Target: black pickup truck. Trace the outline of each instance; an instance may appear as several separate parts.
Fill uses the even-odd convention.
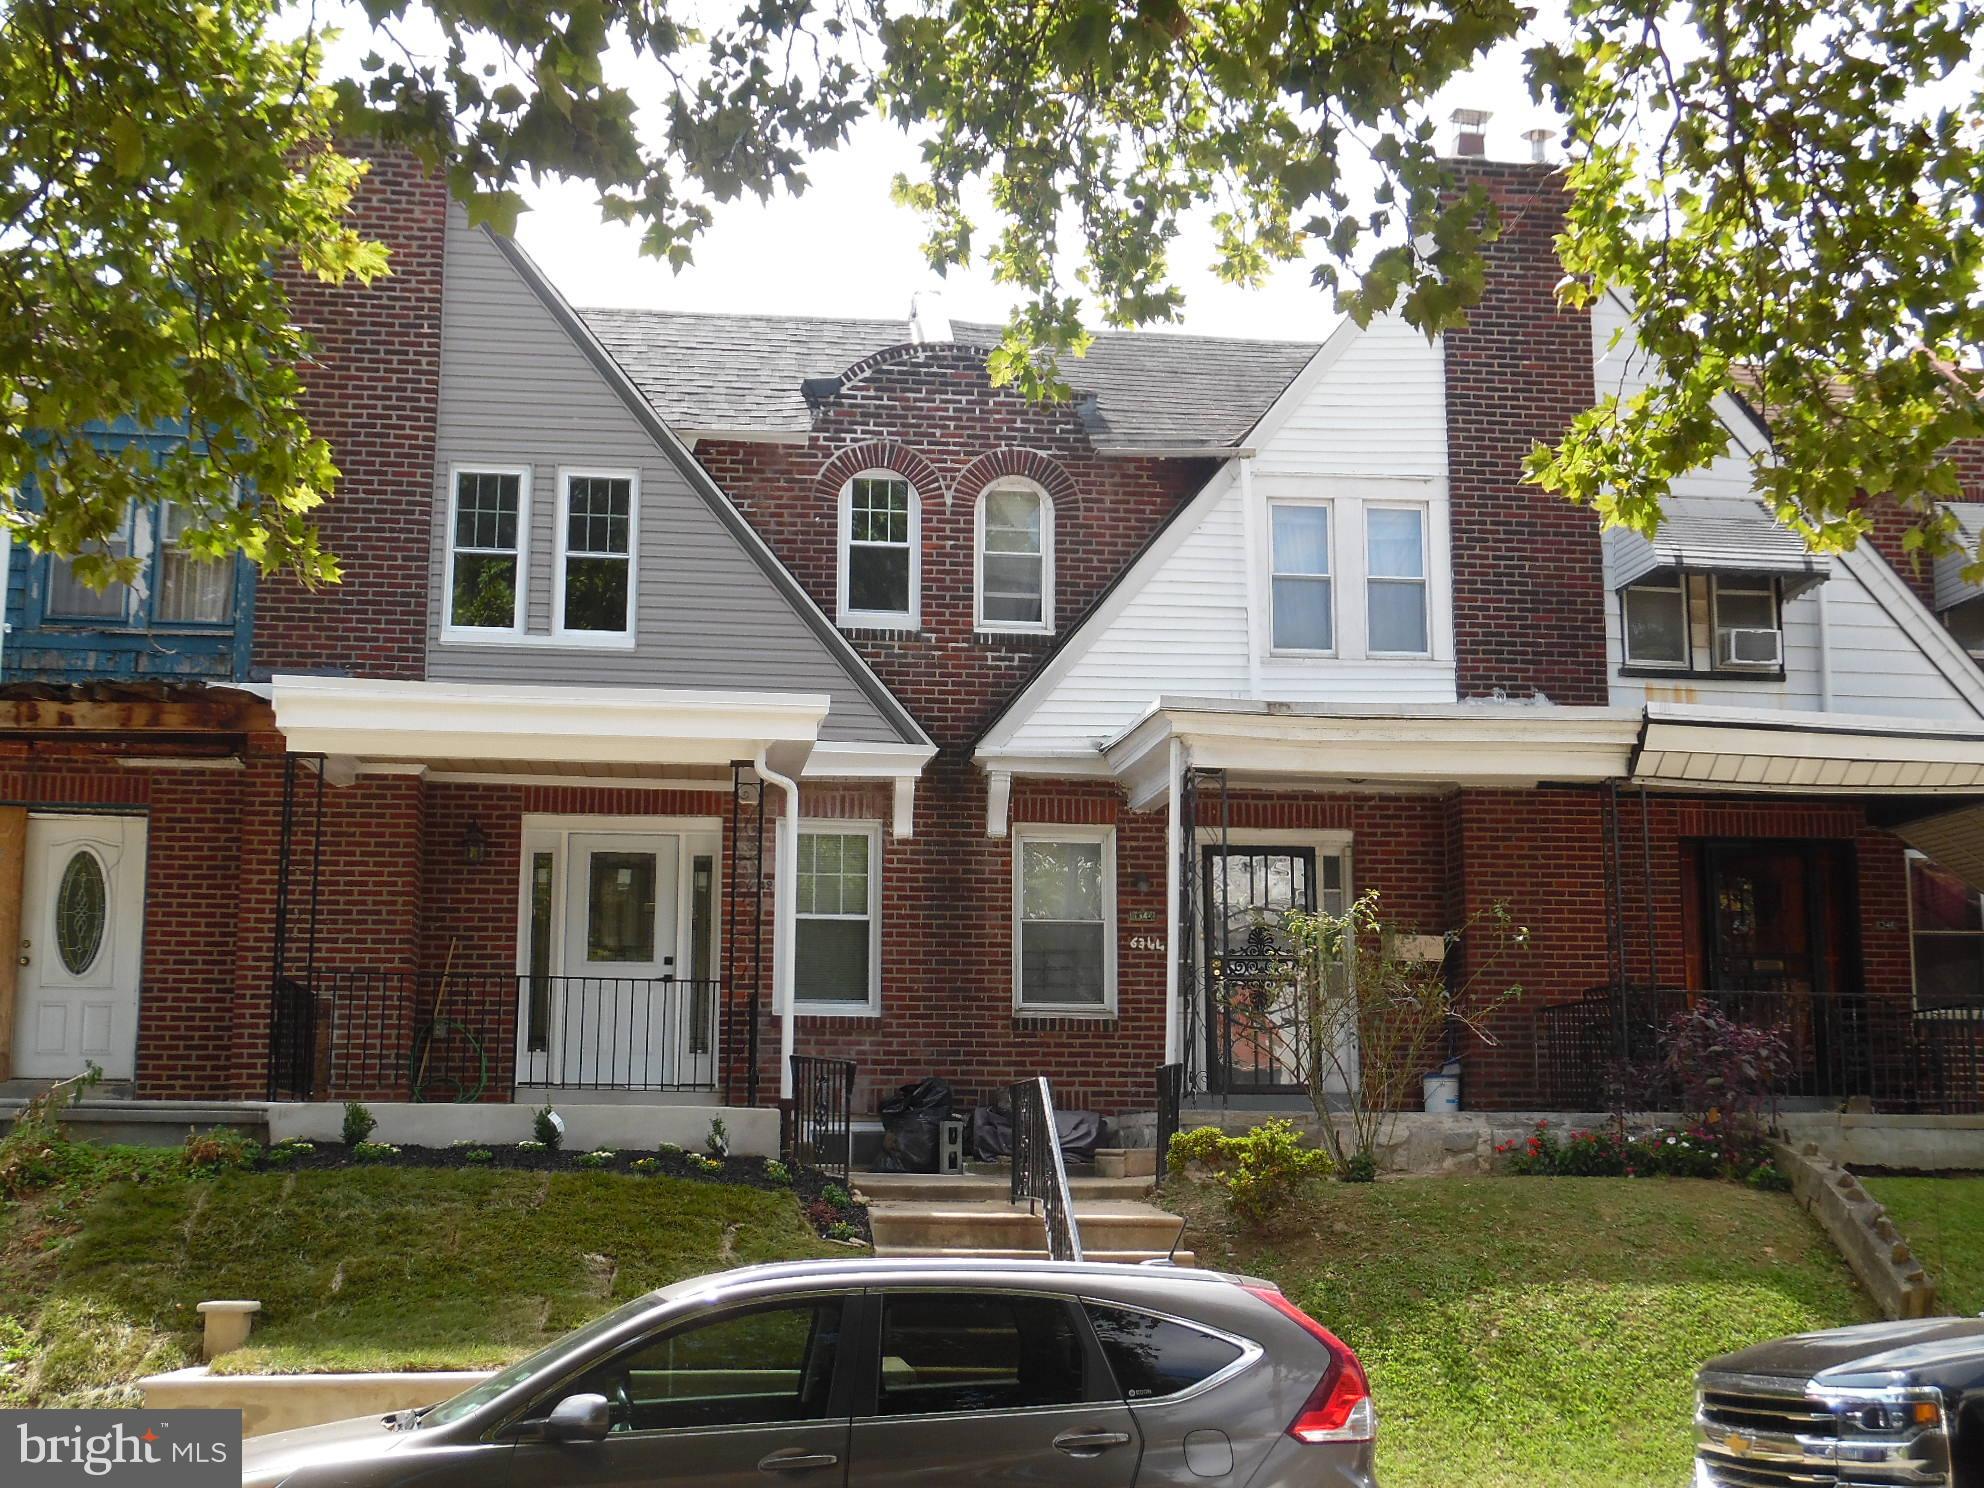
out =
[[[1696,1488],[1984,1488],[1984,1318],[1928,1318],[1850,1327],[1776,1340],[1711,1360],[1697,1375]]]

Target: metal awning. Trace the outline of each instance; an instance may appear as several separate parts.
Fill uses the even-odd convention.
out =
[[[1927,723],[1868,716],[1789,714],[1763,709],[1717,709],[1694,705],[1650,704],[1630,778],[1653,785],[1850,794],[1921,795],[1984,793],[1984,725]]]
[[[1940,613],[1971,600],[1984,596],[1984,586],[1965,578],[1963,574],[1977,548],[1980,533],[1984,531],[1984,503],[1949,503],[1949,509],[1956,518],[1963,551],[1938,555],[1933,561],[1935,608]]]
[[[1612,528],[1605,533],[1613,588],[1621,589],[1661,573],[1696,573],[1767,576],[1780,579],[1787,599],[1826,580],[1831,574],[1831,558],[1811,551],[1802,536],[1781,526],[1760,504],[1741,498],[1674,497],[1665,502],[1665,516],[1657,533],[1651,540],[1630,529]]]

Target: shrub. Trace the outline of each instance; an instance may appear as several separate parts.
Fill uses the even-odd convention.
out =
[[[712,1119],[705,1145],[711,1155],[720,1159],[727,1158],[730,1150],[730,1141],[726,1124],[720,1116]]]
[[[764,1172],[767,1178],[779,1183],[788,1184],[793,1180],[790,1170],[783,1162],[775,1159],[765,1161]]]
[[[91,1060],[82,1074],[62,1080],[25,1102],[6,1137],[0,1140],[0,1196],[12,1198],[49,1184],[79,1166],[88,1166],[79,1144],[71,1143],[59,1125],[63,1109],[101,1081],[102,1069]]]
[[[548,1150],[545,1143],[534,1140],[524,1140],[516,1144],[517,1150],[521,1153],[535,1154],[544,1152]]]
[[[687,1160],[691,1167],[706,1174],[720,1174],[725,1166],[722,1161],[716,1158],[700,1154],[688,1154]]]
[[[1762,1132],[1766,1112],[1773,1109],[1777,1088],[1792,1072],[1792,1058],[1782,1030],[1734,1023],[1716,1006],[1704,1002],[1674,1015],[1662,1031],[1664,1071],[1680,1094],[1683,1113],[1705,1124],[1733,1126],[1750,1133]]]
[[[1367,1151],[1355,1151],[1346,1158],[1339,1176],[1340,1181],[1347,1183],[1374,1183],[1377,1176],[1377,1163],[1373,1154]]]
[[[206,1132],[189,1131],[181,1148],[181,1160],[188,1172],[199,1174],[214,1174],[230,1168],[246,1168],[254,1166],[260,1146],[243,1134],[223,1129],[214,1129]]]
[[[652,1156],[644,1156],[632,1160],[629,1166],[635,1172],[645,1175],[650,1175],[659,1171],[661,1166],[659,1159]]]
[[[1777,1191],[1789,1185],[1775,1164],[1768,1141],[1758,1132],[1746,1132],[1731,1125],[1698,1123],[1628,1135],[1621,1127],[1560,1133],[1541,1121],[1528,1138],[1497,1145],[1511,1173],[1530,1176],[1611,1177],[1673,1177],[1729,1180]]]
[[[853,1224],[844,1220],[836,1220],[829,1225],[826,1232],[826,1238],[836,1241],[852,1242],[858,1239],[858,1233]]]
[[[398,1155],[400,1148],[392,1143],[368,1141],[361,1141],[352,1147],[352,1154],[355,1159],[361,1162],[375,1161]]]
[[[657,1151],[664,1154],[675,1155],[681,1155],[685,1149],[678,1144],[667,1141],[657,1143]]]
[[[853,1201],[850,1192],[840,1184],[828,1182],[820,1191],[820,1198],[837,1209],[851,1206]]]
[[[294,1164],[315,1151],[315,1145],[307,1140],[292,1138],[272,1145],[265,1150],[264,1161],[270,1164]]]
[[[489,1148],[475,1148],[464,1152],[464,1161],[473,1164],[487,1164],[492,1162],[494,1154]]]
[[[533,1116],[533,1136],[545,1151],[556,1151],[561,1147],[564,1134],[564,1124],[550,1104],[546,1104],[536,1110]]]
[[[600,1148],[582,1154],[575,1160],[578,1166],[590,1169],[602,1169],[610,1165],[617,1158],[617,1153],[610,1149]]]
[[[1276,1117],[1239,1136],[1230,1136],[1212,1126],[1174,1135],[1168,1157],[1174,1168],[1193,1162],[1205,1168],[1213,1183],[1222,1189],[1228,1209],[1250,1226],[1261,1227],[1333,1168],[1329,1153],[1305,1146],[1291,1122]]]
[[[344,1145],[354,1149],[367,1143],[377,1124],[376,1119],[365,1104],[355,1101],[346,1101],[342,1125],[342,1138]]]

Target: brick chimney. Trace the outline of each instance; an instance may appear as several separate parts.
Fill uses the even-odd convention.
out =
[[[371,163],[355,194],[350,218],[360,233],[389,246],[389,273],[369,285],[330,286],[291,267],[281,275],[296,320],[314,339],[317,354],[301,368],[307,414],[316,433],[328,440],[341,475],[334,497],[314,514],[325,546],[343,562],[344,582],[312,592],[287,576],[262,580],[256,599],[253,663],[258,673],[313,669],[389,678],[424,676],[430,544],[437,441],[443,270],[449,201],[445,182],[403,151],[350,143],[340,148]]]
[[[1595,402],[1593,345],[1589,314],[1558,307],[1555,290],[1564,275],[1552,241],[1563,225],[1567,200],[1561,173],[1548,163],[1494,161],[1466,151],[1469,135],[1461,135],[1462,157],[1451,162],[1461,190],[1478,183],[1500,210],[1502,236],[1489,247],[1484,295],[1465,328],[1443,337],[1458,685],[1461,698],[1543,696],[1560,705],[1602,705],[1608,701],[1602,556],[1597,516],[1522,481],[1522,462],[1533,446],[1558,440],[1574,417]]]

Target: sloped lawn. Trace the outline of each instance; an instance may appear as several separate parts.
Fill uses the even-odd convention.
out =
[[[846,1253],[816,1236],[792,1193],[686,1179],[591,1173],[377,1167],[295,1172],[229,1172],[213,1178],[154,1177],[39,1195],[0,1214],[0,1368],[0,1403],[108,1400],[136,1376],[197,1360],[197,1301],[244,1296],[264,1302],[249,1348],[222,1361],[230,1372],[486,1367],[511,1360],[619,1302],[681,1277],[751,1262]]]
[[[1897,1227],[1938,1285],[1942,1311],[1958,1315],[1984,1313],[1984,1178],[1878,1177],[1864,1181],[1870,1193],[1887,1207]]]
[[[1693,1371],[1707,1357],[1775,1335],[1869,1319],[1874,1312],[1823,1235],[1788,1197],[1712,1181],[1491,1177],[1330,1185],[1270,1235],[1235,1230],[1207,1193],[1188,1188],[1172,1196],[1189,1214],[1200,1261],[1269,1277],[1360,1352],[1371,1374],[1379,1414],[1379,1478],[1386,1488],[1684,1488],[1691,1472]]]

